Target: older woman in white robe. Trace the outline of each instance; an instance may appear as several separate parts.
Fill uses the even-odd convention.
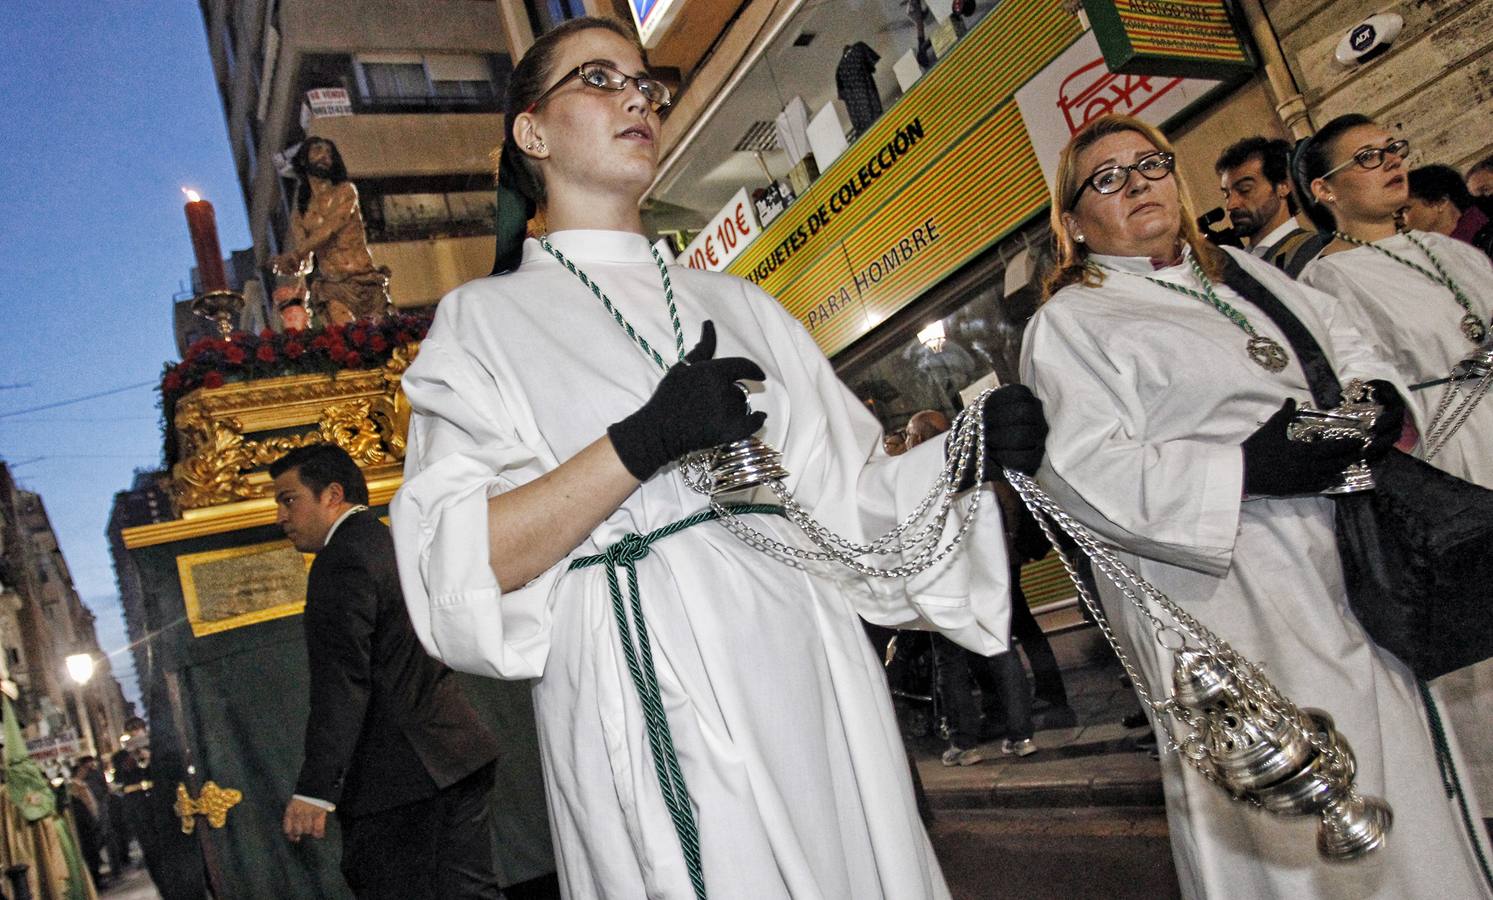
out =
[[[1441,234],[1397,229],[1396,214],[1410,200],[1405,155],[1409,144],[1366,117],[1351,115],[1329,122],[1298,156],[1302,183],[1312,195],[1312,214],[1340,235],[1302,272],[1301,281],[1348,302],[1364,320],[1365,338],[1377,344],[1404,384],[1418,385],[1441,380],[1479,345],[1464,332],[1463,322],[1469,315],[1486,330],[1493,312],[1493,262],[1474,246]],[[1458,731],[1467,760],[1462,776],[1485,809],[1493,808],[1493,661],[1485,661],[1432,681],[1435,696]],[[1429,461],[1446,472],[1482,486],[1493,489],[1493,403],[1481,402]],[[1430,426],[1444,397],[1444,384],[1410,390],[1410,400],[1424,429]]]
[[[1079,132],[1060,166],[1054,217],[1069,281],[1040,307],[1025,336],[1022,376],[1044,402],[1052,427],[1041,479],[1079,518],[1113,544],[1141,575],[1254,662],[1296,703],[1328,711],[1357,754],[1359,791],[1387,799],[1396,816],[1386,846],[1353,863],[1327,863],[1314,848],[1315,820],[1278,818],[1232,799],[1169,753],[1162,755],[1168,819],[1183,895],[1190,898],[1327,898],[1488,897],[1475,860],[1473,841],[1442,787],[1431,734],[1410,672],[1371,643],[1348,608],[1335,544],[1332,505],[1299,473],[1260,471],[1264,461],[1242,447],[1279,413],[1285,399],[1309,400],[1308,382],[1275,324],[1234,290],[1194,269],[1194,253],[1214,253],[1182,224],[1192,221],[1169,169],[1122,170],[1113,194],[1079,186],[1104,169],[1132,166],[1170,148],[1160,134],[1136,121],[1113,116]],[[1238,265],[1269,289],[1314,334],[1340,378],[1394,379],[1389,366],[1373,358],[1349,310],[1243,253],[1231,253]],[[1172,655],[1157,643],[1149,625],[1117,592],[1104,592],[1105,608],[1154,693],[1170,693]],[[1278,372],[1257,364],[1245,351],[1250,334],[1204,298],[1208,289],[1244,317],[1256,336],[1275,341],[1289,356]],[[1277,467],[1307,466],[1310,461],[1280,456]]]

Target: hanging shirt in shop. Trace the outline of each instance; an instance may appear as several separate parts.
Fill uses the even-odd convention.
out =
[[[874,75],[876,65],[880,58],[874,50],[862,41],[846,46],[836,70],[836,80],[838,96],[845,104],[856,135],[862,133],[881,115],[883,108]]]

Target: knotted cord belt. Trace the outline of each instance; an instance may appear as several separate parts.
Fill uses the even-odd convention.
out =
[[[720,518],[714,509],[707,509],[643,535],[628,533],[602,553],[573,559],[567,570],[572,571],[605,564],[609,591],[624,656],[644,713],[648,740],[661,792],[674,824],[697,900],[706,899],[698,831],[690,799],[674,747],[658,684],[648,629],[643,613],[637,579],[636,562],[648,556],[652,543],[698,524]],[[783,507],[766,504],[727,504],[724,508],[735,514],[784,514]],[[627,571],[628,603],[624,603],[617,572],[619,567]],[[636,626],[636,647],[631,633]],[[629,620],[627,608],[630,604],[632,616]]]

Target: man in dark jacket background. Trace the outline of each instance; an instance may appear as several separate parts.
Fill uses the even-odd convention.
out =
[[[327,812],[336,811],[343,833],[342,871],[358,898],[499,898],[488,804],[494,778],[495,740],[481,725],[448,669],[428,656],[414,634],[400,590],[390,532],[369,509],[364,476],[346,451],[327,444],[295,449],[271,466],[280,525],[298,551],[317,554],[309,575],[305,621],[311,684],[303,766],[282,824],[289,840],[324,836]]]

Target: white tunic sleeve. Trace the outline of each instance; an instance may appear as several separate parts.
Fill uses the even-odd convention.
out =
[[[797,402],[811,402],[822,417],[822,429],[787,435],[790,442],[806,439],[815,442],[812,469],[794,482],[796,495],[826,526],[862,542],[881,536],[914,511],[939,479],[943,463],[943,441],[931,441],[895,458],[883,451],[881,425],[840,379],[811,336],[774,301],[770,301],[783,321],[777,324],[790,341],[812,393]],[[1010,580],[1000,508],[989,485],[980,487],[980,510],[958,550],[924,572],[905,580],[868,579],[843,570],[841,581],[861,617],[887,627],[936,629],[969,649],[988,656],[1009,649]],[[959,498],[939,540],[945,546],[961,525],[974,491]]]
[[[523,588],[502,592],[488,562],[488,498],[532,479],[540,473],[536,455],[523,444],[502,411],[502,401],[491,378],[459,348],[448,347],[438,338],[428,336],[403,379],[403,389],[412,407],[403,484],[391,504],[391,521],[403,593],[416,633],[429,653],[456,669],[490,677],[522,679],[541,675],[549,647],[550,627],[549,594],[564,568],[557,565]]]
[[[1237,445],[1193,439],[1147,440],[1146,412],[1128,361],[1115,355],[1089,331],[1082,316],[1069,314],[1061,293],[1041,309],[1029,325],[1023,342],[1022,378],[1040,398],[1053,435],[1061,435],[1061,441],[1049,440],[1041,480],[1057,494],[1060,502],[1109,539],[1139,555],[1215,575],[1226,573],[1231,563],[1243,494],[1242,452]]]

